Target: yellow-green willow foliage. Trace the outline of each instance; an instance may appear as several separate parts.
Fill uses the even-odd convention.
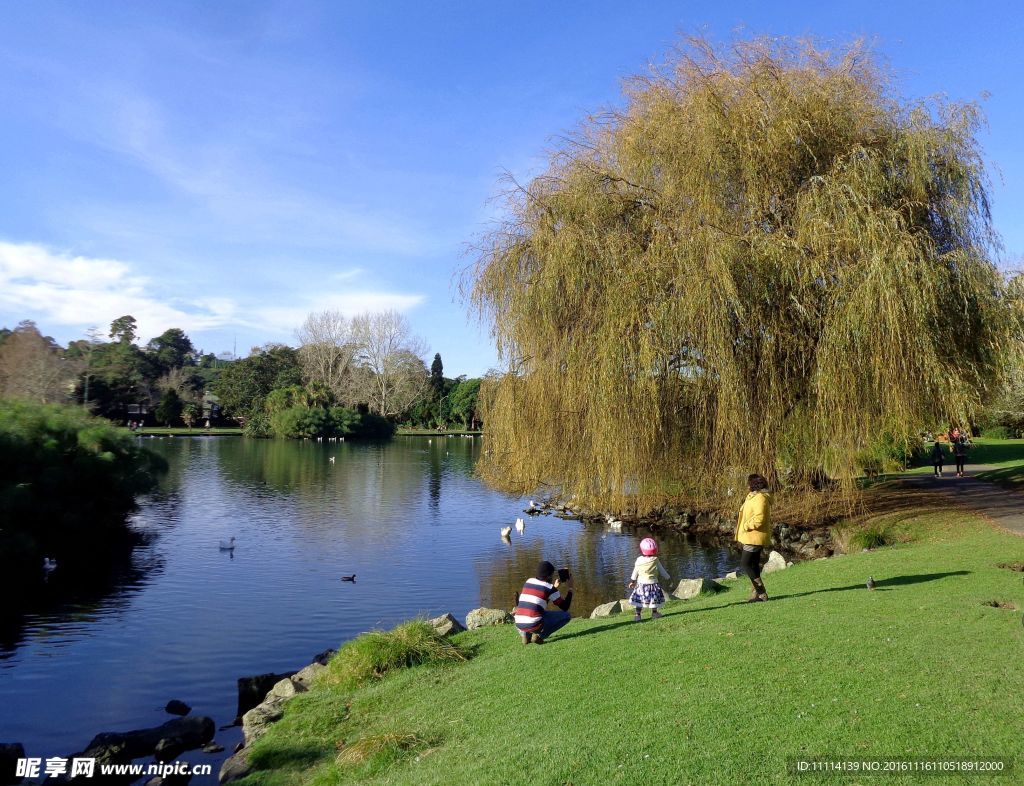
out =
[[[899,101],[869,53],[857,45],[827,53],[806,42],[758,40],[719,50],[692,38],[654,74],[627,82],[625,110],[589,119],[575,137],[553,153],[546,173],[512,192],[508,220],[484,240],[471,283],[472,303],[490,326],[507,369],[481,391],[486,435],[480,468],[485,478],[506,489],[525,492],[546,486],[559,495],[622,510],[643,510],[671,500],[717,500],[747,472],[756,470],[798,487],[824,475],[850,481],[859,455],[877,436],[897,440],[927,425],[966,420],[998,378],[1015,326],[992,255],[998,241],[990,222],[986,174],[975,134],[983,118],[975,104]]]

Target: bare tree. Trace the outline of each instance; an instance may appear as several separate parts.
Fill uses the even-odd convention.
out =
[[[304,323],[295,333],[300,343],[299,357],[305,382],[321,383],[338,398],[344,399],[357,346],[353,331],[353,322],[337,310],[309,313]]]
[[[387,417],[398,415],[416,403],[427,394],[429,387],[429,373],[422,358],[426,350],[424,342],[413,334],[406,319],[393,309],[385,312],[364,314],[353,318],[351,325],[357,348],[354,360],[359,369],[351,377],[351,389],[348,394],[368,403],[372,412]]]
[[[22,398],[44,403],[63,401],[70,395],[77,370],[75,364],[65,359],[59,347],[52,339],[42,336],[32,321],[22,321],[0,348],[0,395],[15,398]]]

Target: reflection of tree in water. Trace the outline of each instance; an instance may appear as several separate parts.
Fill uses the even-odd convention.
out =
[[[557,568],[568,567],[575,577],[574,599],[571,611],[574,616],[586,615],[597,605],[623,597],[629,571],[625,565],[627,552],[625,548],[602,548],[603,542],[597,536],[585,533],[557,546],[545,545],[543,541],[515,542],[511,545],[498,544],[491,560],[478,560],[475,565],[480,583],[481,604],[498,608],[509,608],[526,579],[534,576],[539,561],[548,560]]]
[[[164,559],[150,547],[152,536],[148,534],[137,534],[118,544],[108,545],[103,556],[99,555],[82,565],[64,561],[46,581],[28,593],[18,593],[22,602],[18,605],[8,602],[0,604],[0,661],[10,657],[24,640],[26,624],[30,624],[35,631],[34,637],[45,637],[50,629],[60,632],[65,624],[71,622],[78,624],[102,617],[109,618],[129,610],[132,596],[161,575],[164,569]]]
[[[486,607],[509,608],[525,580],[534,575],[539,561],[548,560],[558,568],[569,567],[575,578],[574,598],[571,611],[574,616],[586,616],[598,605],[629,596],[626,587],[635,560],[639,554],[639,540],[653,533],[645,529],[619,534],[583,528],[576,535],[556,544],[545,544],[543,540],[521,540],[514,537],[511,544],[496,543],[489,559],[476,560],[475,567],[479,580],[481,603]],[[664,564],[673,578],[661,585],[667,590],[681,578],[715,577],[735,568],[739,558],[715,539],[698,539],[680,534],[660,532],[653,535],[658,539]],[[527,520],[527,528],[548,526],[547,521]]]
[[[414,536],[411,517],[425,517],[438,510],[444,476],[450,472],[471,474],[473,447],[470,440],[433,440],[400,438],[388,443],[366,443],[354,442],[322,443],[311,441],[230,439],[217,446],[216,464],[207,469],[240,493],[237,501],[240,511],[250,508],[254,491],[270,503],[282,504],[281,514],[289,517],[288,526],[326,538],[343,526],[347,540],[354,545],[378,543],[383,536],[399,541]]]

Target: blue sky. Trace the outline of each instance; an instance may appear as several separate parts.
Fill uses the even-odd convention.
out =
[[[620,79],[660,59],[678,32],[705,32],[722,40],[741,27],[749,34],[813,35],[842,41],[865,35],[892,64],[908,97],[942,93],[960,101],[991,94],[984,104],[990,125],[982,140],[993,169],[994,217],[1010,264],[1024,256],[1024,152],[1024,25],[1015,3],[914,2],[504,2],[500,3],[408,2],[49,2],[5,3],[0,22],[0,326],[31,317],[62,342],[129,312],[138,318],[143,340],[171,326],[184,328],[200,348],[216,352],[293,339],[294,330],[310,310],[398,308],[433,351],[441,351],[448,375],[481,373],[496,362],[489,336],[469,319],[456,287],[458,273],[474,261],[468,245],[493,221],[502,170],[525,180],[542,166],[544,149],[588,112],[619,101]]]

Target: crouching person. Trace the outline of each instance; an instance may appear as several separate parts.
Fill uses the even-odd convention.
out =
[[[573,577],[566,571],[559,571],[566,576],[555,578],[555,567],[550,562],[542,561],[538,566],[535,577],[526,581],[519,596],[514,613],[514,618],[523,644],[543,644],[548,637],[568,623],[570,619],[569,609],[573,593]],[[555,605],[559,610],[546,610],[549,603]],[[563,596],[560,591],[563,587],[567,593]]]

